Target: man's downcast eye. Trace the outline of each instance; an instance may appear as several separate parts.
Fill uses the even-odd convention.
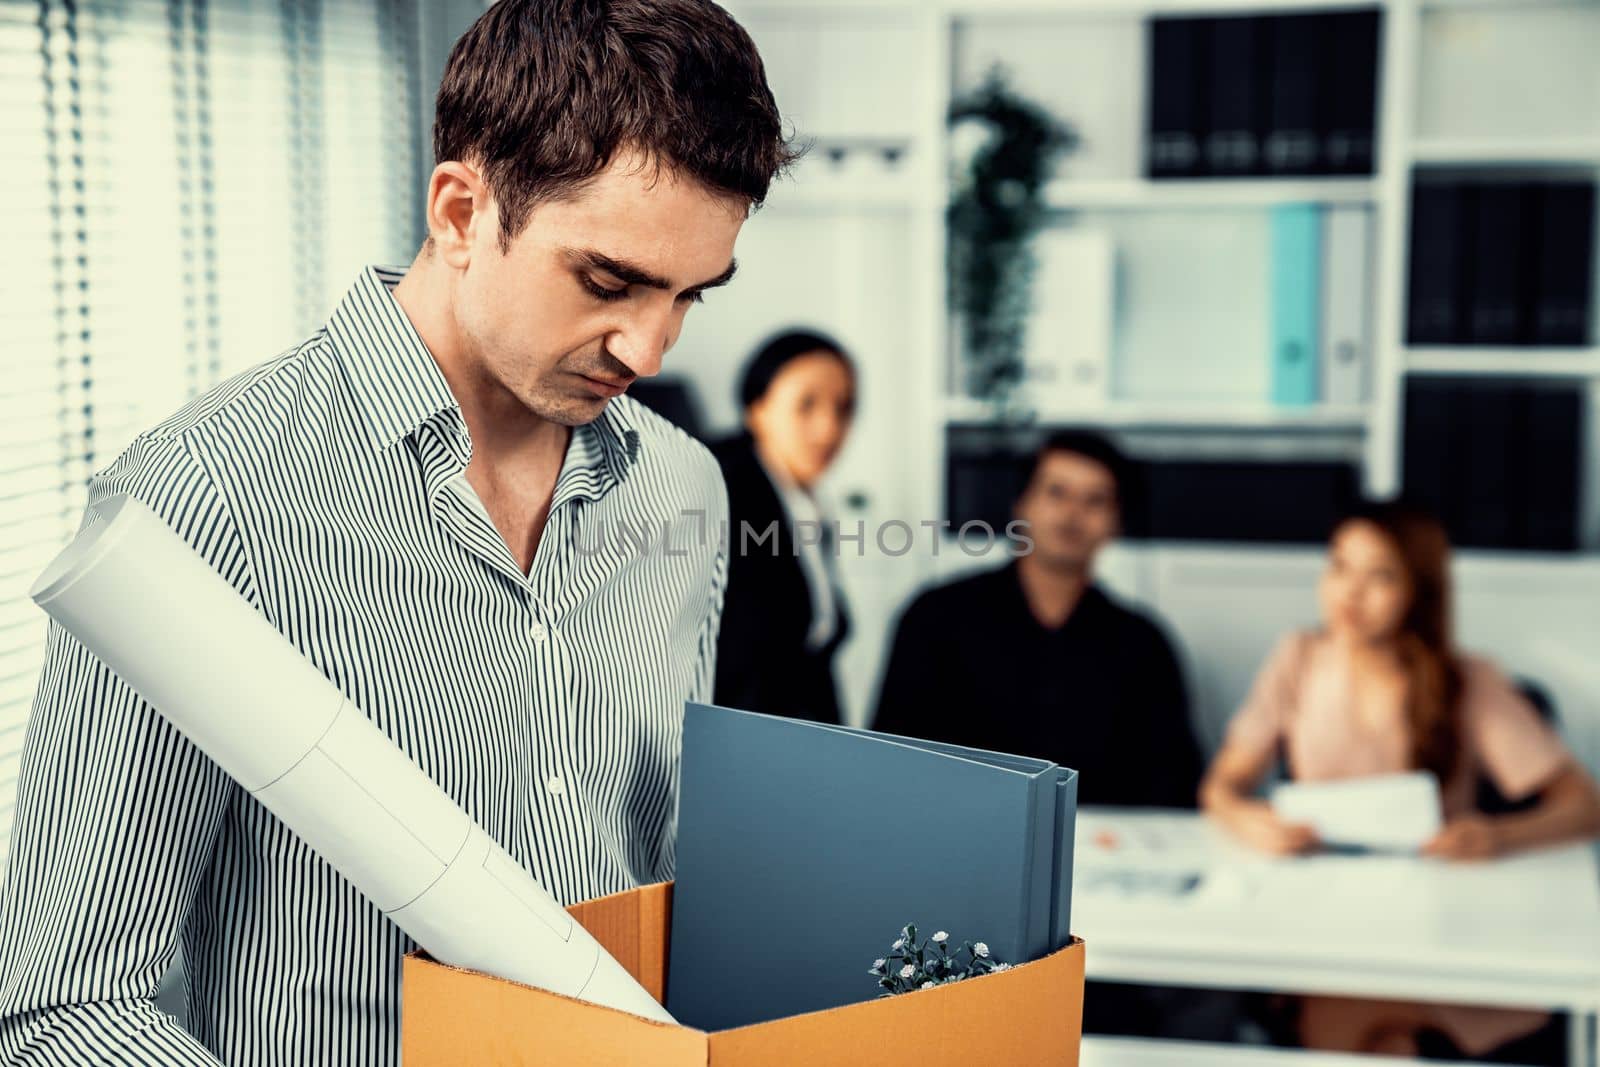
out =
[[[580,275],[580,281],[586,290],[597,299],[604,301],[614,301],[624,299],[627,295],[628,290],[626,286],[619,289],[610,289],[600,285],[586,275]]]
[[[629,286],[624,285],[620,288],[609,288],[600,284],[587,275],[579,275],[580,284],[596,299],[607,302],[622,300],[628,296]],[[704,303],[704,295],[702,291],[693,291],[679,294],[678,301],[688,303]]]

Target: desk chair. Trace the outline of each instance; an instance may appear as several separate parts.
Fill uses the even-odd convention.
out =
[[[1537,802],[1537,797],[1528,797],[1516,802],[1505,798],[1489,778],[1481,778],[1477,785],[1476,807],[1483,813],[1489,815],[1499,815],[1525,810]],[[1530,703],[1542,720],[1553,727],[1557,726],[1559,721],[1554,702],[1543,687],[1530,679],[1518,678],[1513,682],[1518,690]]]

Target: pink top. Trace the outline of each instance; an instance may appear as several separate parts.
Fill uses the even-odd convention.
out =
[[[1345,656],[1314,632],[1302,631],[1283,637],[1259,673],[1248,697],[1228,728],[1227,741],[1264,757],[1281,745],[1295,780],[1313,781],[1412,771],[1404,712],[1405,686],[1395,685],[1358,692]],[[1462,757],[1451,780],[1441,791],[1446,817],[1472,811],[1477,781],[1486,775],[1506,798],[1514,800],[1533,794],[1549,782],[1571,757],[1558,736],[1500,671],[1484,659],[1461,655]]]

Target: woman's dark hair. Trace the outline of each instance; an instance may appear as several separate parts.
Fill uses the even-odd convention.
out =
[[[458,160],[478,165],[499,206],[502,245],[519,233],[535,203],[570,196],[605,167],[624,144],[638,147],[650,165],[679,171],[714,190],[761,204],[773,179],[798,156],[786,139],[755,43],[725,10],[708,0],[498,0],[455,42],[437,93],[433,135],[435,162]]]
[[[854,364],[842,346],[825,334],[807,330],[788,330],[772,336],[762,343],[746,363],[738,385],[738,398],[741,409],[747,409],[765,394],[783,367],[800,356],[816,353],[830,355],[839,360],[854,377]]]
[[[1433,773],[1443,785],[1454,772],[1459,758],[1461,737],[1460,704],[1462,681],[1453,638],[1449,539],[1443,524],[1426,510],[1404,500],[1366,500],[1346,512],[1333,529],[1334,536],[1353,523],[1365,523],[1377,529],[1394,548],[1406,572],[1412,596],[1399,631],[1397,649],[1408,680],[1406,712],[1414,766]]]

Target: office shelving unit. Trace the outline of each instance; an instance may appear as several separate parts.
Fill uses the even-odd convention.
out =
[[[1600,4],[1589,0],[1088,0],[744,0],[733,8],[766,51],[812,33],[818,42],[854,42],[837,62],[817,43],[808,69],[773,69],[775,90],[802,105],[792,111],[801,136],[891,134],[903,143],[897,167],[834,166],[822,158],[803,162],[793,183],[774,192],[767,211],[805,213],[818,220],[862,214],[893,215],[915,251],[903,266],[916,278],[904,314],[904,342],[920,361],[885,407],[886,440],[915,441],[913,470],[896,470],[874,493],[891,499],[894,512],[939,515],[946,426],[983,422],[985,408],[951,390],[951,323],[945,301],[943,212],[949,197],[950,143],[943,116],[951,98],[970,87],[988,55],[1017,60],[1017,89],[1084,131],[1089,153],[1069,157],[1044,197],[1061,224],[1137,225],[1140,218],[1191,220],[1231,213],[1244,220],[1284,203],[1360,204],[1373,210],[1370,398],[1358,407],[1274,408],[1265,396],[1151,394],[1140,385],[1165,377],[1156,366],[1124,375],[1104,406],[1037,411],[1040,422],[1086,423],[1129,432],[1151,429],[1199,434],[1237,430],[1355,440],[1367,490],[1383,494],[1400,488],[1403,397],[1407,376],[1447,374],[1577,378],[1591,383],[1591,411],[1600,412],[1600,349],[1409,348],[1404,338],[1410,201],[1415,175],[1436,168],[1512,174],[1600,173],[1600,68],[1589,57],[1600,53]],[[1283,14],[1377,8],[1382,14],[1374,175],[1361,177],[1149,180],[1142,173],[1146,75],[1145,20],[1156,15]],[[1479,106],[1488,119],[1474,128],[1472,94],[1492,93],[1513,110],[1538,94],[1558,92],[1579,98],[1531,125]],[[1584,509],[1583,544],[1600,549],[1600,492],[1591,492]],[[845,103],[829,115],[820,94],[784,83],[797,76],[833,81],[833,100]],[[1600,470],[1600,416],[1591,416],[1587,482]],[[858,99],[846,91],[858,75],[848,56],[870,57],[872,75]],[[1490,87],[1454,83],[1473,61]],[[886,115],[893,130],[863,128]],[[1472,52],[1500,39],[1486,61]]]

